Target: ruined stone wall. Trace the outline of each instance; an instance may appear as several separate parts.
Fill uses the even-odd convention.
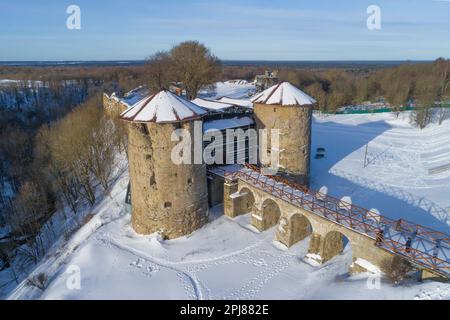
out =
[[[212,174],[208,177],[208,189],[209,207],[212,207],[219,204],[223,203],[224,185],[224,178],[218,175]]]
[[[116,97],[112,95],[110,96],[104,93],[103,96],[103,107],[106,114],[108,116],[112,118],[119,118],[120,114],[126,110],[127,106],[119,101]]]
[[[280,169],[286,173],[287,177],[302,185],[309,185],[310,160],[311,148],[311,134],[312,112],[312,106],[290,106],[272,105],[254,104],[254,113],[257,129],[279,129],[281,134],[280,137]],[[270,137],[269,139],[269,148],[270,146]]]
[[[128,123],[128,133],[129,144],[128,149],[132,207],[132,224],[135,231],[141,234],[148,234],[160,231],[168,238],[174,238],[189,234],[204,225],[208,219],[208,201],[206,171],[206,165],[183,164],[177,165],[171,161],[172,148],[178,143],[171,141],[171,134],[176,128],[174,124],[160,124],[150,123],[146,124]],[[189,130],[193,137],[193,121],[180,124],[182,128]]]

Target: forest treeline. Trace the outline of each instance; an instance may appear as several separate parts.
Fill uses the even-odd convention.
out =
[[[126,135],[122,124],[116,119],[109,118],[103,114],[100,94],[94,94],[86,101],[72,109],[63,117],[49,124],[42,125],[37,131],[29,147],[34,153],[27,155],[28,162],[21,167],[20,182],[15,193],[4,213],[4,223],[9,227],[8,241],[16,250],[4,251],[0,257],[3,261],[3,268],[11,267],[14,260],[14,274],[19,274],[24,271],[30,263],[36,263],[46,252],[53,239],[51,238],[55,231],[51,217],[58,210],[81,226],[83,217],[77,217],[81,208],[96,204],[98,197],[106,193],[117,170],[118,155],[123,154],[126,147]]]
[[[389,68],[357,70],[353,69],[303,69],[283,68],[279,70],[279,78],[290,82],[307,92],[317,100],[316,108],[321,111],[334,113],[340,107],[382,99],[390,104],[392,111],[398,112],[408,106],[414,106],[413,119],[422,130],[436,117],[441,124],[448,115],[448,109],[443,107],[441,103],[450,101],[450,60],[441,58],[431,63],[406,63],[399,66]],[[236,67],[228,66],[222,66],[222,76],[219,75],[219,60],[205,47],[196,41],[188,41],[178,45],[167,51],[159,52],[149,57],[144,67],[145,82],[153,91],[161,87],[168,87],[172,80],[180,83],[188,99],[195,98],[199,89],[217,79],[244,79],[252,81],[256,75],[264,73],[263,66],[242,66]]]
[[[284,70],[280,71],[280,77],[301,87],[318,101],[317,108],[323,111],[333,112],[341,106],[357,104],[367,101],[373,101],[383,97],[391,106],[394,111],[399,111],[404,107],[410,104],[415,105],[414,119],[419,127],[423,128],[430,123],[437,110],[437,117],[440,124],[448,115],[448,109],[441,107],[441,102],[450,102],[450,60],[438,59],[432,63],[414,64],[406,63],[397,67],[378,70],[365,74],[352,74],[342,70],[335,69],[318,72],[299,70]]]
[[[303,69],[281,68],[278,74],[280,79],[291,82],[315,98],[318,102],[316,108],[324,112],[334,113],[339,107],[358,104],[369,101],[374,102],[382,98],[390,105],[394,112],[398,112],[408,105],[414,106],[416,110],[413,114],[413,119],[420,128],[426,127],[434,118],[440,123],[450,115],[450,110],[442,106],[449,106],[450,98],[450,60],[440,58],[433,62],[427,63],[406,63],[395,67],[359,70],[335,68],[329,69]],[[236,78],[241,79],[253,80],[256,74],[262,74],[267,67],[224,67],[223,78],[228,79]]]
[[[53,232],[51,218],[58,209],[67,208],[75,217],[81,205],[94,205],[101,190],[107,190],[115,167],[116,155],[124,150],[125,136],[119,133],[122,125],[104,117],[102,106],[102,92],[119,88],[127,89],[128,78],[112,77],[90,79],[91,74],[78,76],[71,69],[69,74],[57,74],[41,77],[36,74],[27,74],[27,80],[11,81],[13,77],[4,77],[9,80],[0,82],[0,270],[10,267],[10,261],[20,256],[20,263],[15,264],[15,272],[23,271],[29,263],[34,263],[45,254],[46,249],[51,242],[48,238]]]

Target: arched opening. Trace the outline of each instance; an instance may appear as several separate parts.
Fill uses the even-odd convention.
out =
[[[291,246],[300,241],[304,239],[312,234],[312,227],[308,219],[304,216],[300,214],[294,214],[291,218],[289,223],[290,229],[290,237],[289,242],[290,246]]]
[[[255,201],[254,195],[253,194],[249,189],[244,187],[240,190],[239,195],[239,213],[244,214],[252,212]]]
[[[341,233],[337,231],[331,231],[325,236],[323,245],[322,256],[323,262],[327,261],[338,255],[342,254],[344,251],[351,250],[350,242],[346,236]]]
[[[264,231],[276,225],[278,222],[281,215],[281,211],[277,203],[270,199],[268,199],[263,202],[262,208],[263,218]]]

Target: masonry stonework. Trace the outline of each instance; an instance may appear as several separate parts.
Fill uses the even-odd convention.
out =
[[[141,234],[150,234],[156,232],[161,232],[169,239],[189,234],[204,225],[208,219],[208,201],[206,171],[206,166],[202,164],[185,164],[177,165],[171,159],[171,151],[178,142],[171,142],[171,133],[179,127],[188,130],[193,137],[194,126],[192,121],[178,124],[170,123],[163,124],[157,123],[128,123],[128,133],[129,145],[128,150],[131,190],[132,212],[132,224],[135,231]]]
[[[288,247],[310,236],[310,246],[308,252],[320,263],[324,263],[342,252],[344,248],[344,237],[347,238],[352,250],[353,258],[354,263],[359,258],[367,261],[378,267],[384,272],[384,268],[390,264],[398,256],[375,245],[375,240],[345,227],[332,222],[322,217],[305,210],[255,187],[248,183],[239,179],[232,182],[226,182],[224,186],[232,185],[232,191],[233,197],[230,197],[230,192],[224,192],[224,213],[228,216],[233,217],[237,215],[232,211],[242,207],[236,206],[236,204],[240,203],[237,196],[244,190],[248,197],[249,191],[254,202],[251,219],[252,226],[261,231],[266,230],[268,226],[264,216],[264,204],[270,203],[271,210],[274,210],[274,202],[281,214],[277,222],[275,239]],[[349,271],[353,273],[368,271],[357,264],[353,263]],[[273,221],[268,224],[272,225]]]
[[[310,160],[311,148],[312,105],[295,106],[269,105],[254,103],[254,113],[257,129],[280,129],[280,170],[289,178],[295,182],[304,185],[309,185]],[[269,130],[268,149],[271,149],[270,134]]]
[[[120,114],[126,110],[127,106],[118,99],[112,93],[111,97],[104,93],[103,96],[103,108],[105,112],[105,114],[111,118],[119,118]]]

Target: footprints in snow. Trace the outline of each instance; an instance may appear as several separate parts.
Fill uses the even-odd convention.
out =
[[[146,276],[150,277],[155,273],[160,271],[160,267],[150,262],[140,258],[137,258],[137,259],[129,264],[129,266],[136,269],[141,271]]]

